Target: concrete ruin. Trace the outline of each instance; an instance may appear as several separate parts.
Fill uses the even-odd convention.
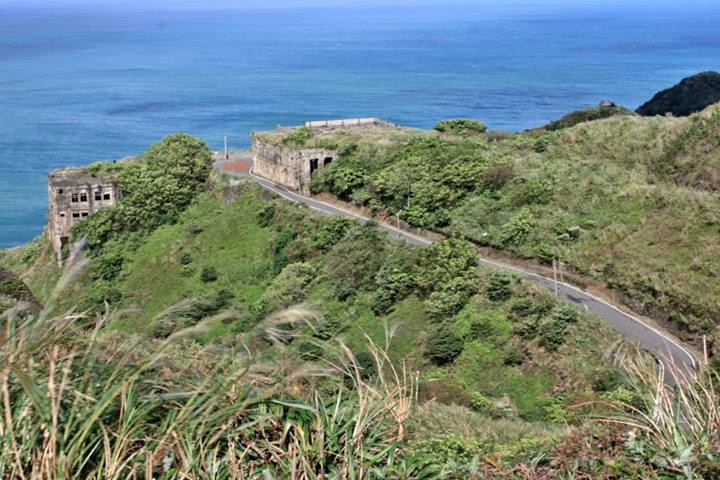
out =
[[[253,134],[252,143],[253,156],[252,167],[253,173],[286,187],[306,195],[310,194],[310,183],[312,175],[316,172],[321,171],[339,158],[338,151],[322,148],[302,148],[286,146],[277,141],[270,141],[263,135]],[[320,135],[344,129],[371,129],[398,128],[395,124],[377,118],[361,118],[353,119],[310,121],[304,123],[303,127],[312,129],[316,133]],[[279,127],[277,132],[287,134],[301,127],[288,128]]]
[[[61,265],[63,258],[63,248],[69,241],[73,227],[97,211],[115,204],[119,196],[117,185],[117,179],[111,175],[101,177],[89,175],[85,168],[65,168],[51,171],[48,178],[49,209],[48,218],[48,235]]]
[[[296,149],[270,143],[253,136],[253,173],[306,195],[310,193],[310,181],[313,174],[323,169],[338,159],[338,153],[332,150],[313,148],[304,148]]]

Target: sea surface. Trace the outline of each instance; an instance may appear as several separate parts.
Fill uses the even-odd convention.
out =
[[[317,119],[374,115],[405,125],[428,128],[441,119],[463,116],[481,119],[494,129],[519,130],[539,125],[573,110],[594,105],[606,98],[632,108],[691,73],[720,69],[720,4],[662,6],[596,6],[542,6],[538,0],[512,6],[366,7],[266,8],[196,11],[147,11],[0,7],[0,249],[25,242],[43,232],[47,203],[46,177],[50,169],[133,155],[170,132],[184,131],[203,138],[215,149],[221,149],[224,135],[231,135],[230,148],[248,147],[250,132]]]

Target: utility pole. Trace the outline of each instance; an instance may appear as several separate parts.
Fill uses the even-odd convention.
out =
[[[554,292],[556,297],[558,297],[558,293],[557,272],[557,259],[553,259],[553,272]]]
[[[229,159],[228,144],[228,137],[226,134],[224,137],[224,157],[226,160]]]

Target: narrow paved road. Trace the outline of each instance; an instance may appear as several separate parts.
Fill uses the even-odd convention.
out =
[[[637,342],[657,358],[661,365],[665,381],[673,381],[667,365],[675,365],[688,373],[693,372],[696,367],[696,361],[693,355],[676,340],[640,319],[616,307],[609,302],[569,284],[557,281],[558,295],[592,312],[612,325],[625,336]],[[332,215],[350,217],[364,223],[370,219],[349,211],[293,192],[265,179],[250,173],[251,177],[262,187],[291,201],[306,204],[311,208]],[[480,266],[500,269],[517,273],[528,279],[549,289],[554,291],[556,282],[552,279],[508,265],[486,259],[480,258],[478,262]],[[410,244],[421,246],[431,245],[431,241],[404,231],[385,223],[378,223],[379,227],[388,231],[392,236],[406,240]]]

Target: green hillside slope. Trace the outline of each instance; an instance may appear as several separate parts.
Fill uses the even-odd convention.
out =
[[[631,306],[662,321],[684,336],[697,338],[702,333],[715,335],[720,322],[719,258],[720,203],[715,184],[720,165],[716,150],[720,107],[716,106],[686,119],[648,118],[626,115],[584,123],[554,132],[511,135],[488,134],[482,138],[439,137],[434,133],[384,146],[383,162],[374,156],[372,142],[357,142],[340,161],[313,182],[315,191],[328,191],[346,199],[397,216],[415,226],[466,237],[477,244],[548,263],[558,257],[574,271],[620,291]]]

